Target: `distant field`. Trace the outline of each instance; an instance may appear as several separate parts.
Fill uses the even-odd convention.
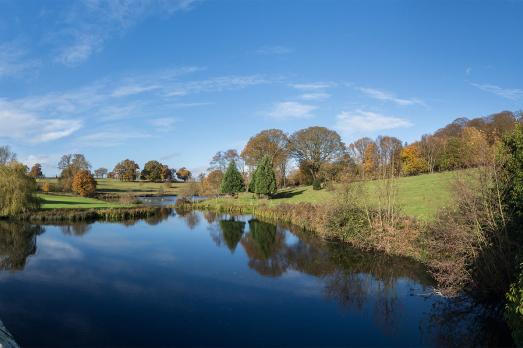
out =
[[[69,209],[87,208],[85,209],[94,208],[106,208],[125,207],[126,205],[115,203],[111,203],[91,198],[87,198],[76,196],[59,195],[43,194],[38,194],[38,196],[42,201],[42,209]]]
[[[113,193],[117,194],[128,193],[138,196],[143,195],[154,195],[158,194],[173,195],[177,195],[181,187],[183,187],[184,183],[172,183],[168,184],[164,183],[156,183],[143,181],[127,182],[111,179],[97,179],[97,192],[102,193]],[[38,179],[39,183],[47,181],[56,185],[58,181],[54,178]]]
[[[439,209],[443,208],[451,202],[451,183],[456,173],[448,172],[442,173],[428,174],[410,177],[403,177],[398,179],[398,191],[397,202],[402,208],[405,214],[426,220],[433,218]],[[215,204],[231,203],[241,205],[249,205],[266,204],[271,206],[275,206],[284,203],[296,203],[300,202],[319,203],[323,203],[327,202],[334,197],[334,193],[324,189],[317,191],[313,190],[311,186],[300,187],[282,190],[272,199],[268,200],[264,199],[256,199],[252,193],[241,193],[237,199],[229,198],[208,199],[208,203]],[[376,191],[379,185],[378,180],[365,183],[371,202],[376,195]]]

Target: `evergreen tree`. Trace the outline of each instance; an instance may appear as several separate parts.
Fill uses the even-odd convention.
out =
[[[234,161],[231,161],[224,175],[221,186],[221,193],[234,195],[235,194],[241,192],[245,190],[245,186],[243,178],[241,174],[238,170]]]
[[[257,174],[253,177],[254,183],[254,192],[257,194],[267,195],[269,196],[276,193],[277,187],[275,174],[273,169],[272,162],[271,158],[266,154],[259,163],[256,170],[255,174]]]
[[[257,166],[253,173],[252,173],[249,184],[248,191],[252,193],[255,193],[255,185],[256,179],[258,175],[259,171],[258,170],[259,166]]]

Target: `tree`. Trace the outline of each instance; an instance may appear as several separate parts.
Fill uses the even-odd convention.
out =
[[[143,169],[141,173],[141,178],[146,180],[153,181],[153,182],[162,180],[162,175],[164,171],[164,167],[163,166],[160,162],[153,160],[154,161],[149,161],[145,164]]]
[[[365,178],[365,173],[364,166],[367,149],[372,143],[373,145],[373,140],[367,137],[365,137],[357,140],[349,145],[349,152],[352,159],[354,160],[359,172],[363,179]]]
[[[44,176],[42,172],[41,166],[39,163],[35,163],[32,167],[28,175],[33,178],[41,178]]]
[[[269,196],[276,193],[277,188],[275,174],[272,165],[272,161],[270,156],[266,155],[259,162],[252,180],[254,183],[253,187],[256,194],[261,195],[265,195]]]
[[[60,182],[63,191],[71,191],[72,181],[76,173],[82,170],[89,170],[91,167],[90,163],[88,162],[83,154],[68,154],[63,156],[59,162],[58,167],[61,171],[60,178]]]
[[[91,196],[95,193],[96,189],[96,182],[90,172],[86,170],[81,170],[75,174],[72,184],[72,190],[80,195],[80,196],[85,197]]]
[[[113,171],[118,179],[122,181],[134,181],[137,177],[137,172],[139,169],[139,165],[135,162],[129,159],[127,159],[118,163],[113,170]]]
[[[301,164],[306,163],[313,180],[316,180],[322,165],[327,162],[339,160],[345,154],[345,146],[337,132],[323,127],[311,127],[295,132],[290,139],[290,147],[292,156]]]
[[[241,174],[238,170],[234,161],[231,161],[224,175],[221,185],[221,193],[226,194],[234,195],[245,190],[245,186],[243,178]]]
[[[223,179],[224,174],[219,170],[214,170],[206,175],[202,182],[203,184],[203,190],[205,194],[212,195],[216,195],[220,193],[221,185],[221,183]]]
[[[377,170],[378,164],[378,157],[377,148],[376,144],[373,142],[367,145],[364,153],[363,164],[363,168],[364,176],[371,176],[375,174]]]
[[[228,164],[232,161],[235,161],[237,164],[240,160],[240,156],[238,154],[237,150],[233,149],[230,149],[226,151],[218,151],[213,157],[210,163],[209,171],[218,170],[224,172],[227,168]]]
[[[185,182],[192,177],[192,172],[185,167],[181,167],[176,173],[177,178]]]
[[[35,179],[26,175],[26,166],[20,163],[12,161],[5,165],[0,165],[0,216],[6,217],[28,212],[37,209],[39,206],[39,201],[35,194],[37,189],[37,185]]]
[[[7,145],[5,146],[1,146],[0,149],[0,165],[4,165],[8,163],[16,160],[16,154],[11,151],[9,146]]]
[[[96,169],[94,173],[95,173],[96,178],[103,178],[108,174],[108,170],[105,168],[101,167],[101,168]]]
[[[402,169],[403,175],[416,175],[428,171],[428,165],[421,153],[418,143],[415,143],[410,145],[403,148],[401,152]]]
[[[172,173],[173,173],[171,169],[166,165],[162,165],[161,178],[164,181],[171,181],[173,177]]]
[[[276,129],[270,129],[268,130],[264,130],[252,137],[250,139],[241,153],[241,157],[244,159],[246,164],[250,166],[255,166],[262,160],[264,156],[268,155],[271,160],[273,168],[278,172],[278,175],[280,186],[285,186],[286,171],[289,155],[289,137],[282,130]]]

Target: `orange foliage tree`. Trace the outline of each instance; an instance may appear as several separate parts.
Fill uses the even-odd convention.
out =
[[[87,197],[93,195],[96,190],[96,181],[88,170],[82,170],[75,174],[73,179],[72,188],[73,192],[77,193],[83,197]]]
[[[428,164],[424,158],[418,144],[415,143],[405,147],[401,150],[402,171],[404,175],[416,175],[425,172],[429,170]]]

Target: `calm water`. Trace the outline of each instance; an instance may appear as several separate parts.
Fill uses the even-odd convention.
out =
[[[431,294],[431,279],[419,264],[403,259],[353,250],[344,245],[324,242],[304,233],[293,233],[285,228],[261,222],[246,216],[236,218],[199,213],[174,214],[166,210],[161,217],[124,224],[97,223],[60,226],[30,226],[0,221],[0,318],[21,346],[352,346],[469,346],[481,344],[507,344],[505,328],[489,316],[490,311],[464,298],[450,301]]]

